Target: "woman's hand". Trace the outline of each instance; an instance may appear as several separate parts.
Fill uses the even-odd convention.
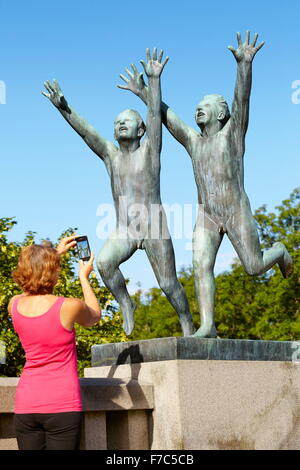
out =
[[[72,248],[76,246],[76,240],[75,242],[76,235],[74,235],[72,236],[63,238],[60,242],[56,249],[57,249],[58,252],[60,256],[68,251]]]

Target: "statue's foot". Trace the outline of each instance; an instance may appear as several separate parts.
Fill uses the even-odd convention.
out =
[[[215,324],[203,324],[193,335],[194,337],[209,338],[216,338],[217,336],[217,331],[214,325]]]
[[[185,315],[187,316],[180,316],[180,322],[183,335],[184,336],[190,336],[194,334],[195,332],[195,328],[193,324],[192,319],[190,315]]]
[[[126,335],[128,336],[132,333],[134,326],[134,313],[137,307],[136,303],[132,301],[130,306],[128,306],[124,309],[122,309],[123,321],[123,329]]]
[[[277,262],[284,278],[286,278],[290,276],[293,272],[294,267],[293,266],[293,261],[284,244],[280,242],[276,242],[273,246],[282,248],[284,253],[283,254],[281,261]]]

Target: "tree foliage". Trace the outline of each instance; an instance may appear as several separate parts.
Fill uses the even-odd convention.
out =
[[[7,311],[7,307],[11,297],[21,293],[20,289],[13,281],[11,276],[12,272],[16,267],[21,248],[27,245],[35,243],[36,234],[32,232],[27,233],[23,242],[9,242],[7,236],[9,231],[13,229],[16,222],[13,218],[1,218],[0,223],[0,339],[4,344],[6,351],[6,363],[0,366],[0,375],[15,376],[20,375],[25,361],[24,352],[17,336],[13,328],[12,321]],[[101,286],[98,276],[93,272],[90,279],[94,291],[104,312],[101,321],[91,328],[86,328],[76,325],[76,338],[77,346],[78,368],[81,376],[84,367],[90,366],[91,352],[91,346],[95,344],[126,341],[127,338],[123,331],[120,315],[113,303],[113,297],[106,287]],[[61,268],[59,280],[54,292],[55,295],[67,297],[83,298],[81,286],[78,276],[75,271],[77,260],[75,254],[71,251],[61,257]],[[60,239],[73,233],[74,229],[68,229],[61,235]]]
[[[269,249],[275,241],[283,241],[294,261],[294,274],[285,280],[277,266],[262,276],[248,276],[237,258],[231,266],[231,270],[216,276],[216,295],[215,320],[220,338],[258,339],[271,340],[292,340],[299,339],[300,333],[300,313],[299,309],[300,295],[300,196],[300,188],[298,188],[272,212],[268,213],[265,205],[261,207],[253,214],[256,220],[261,242],[262,249]],[[182,335],[177,315],[159,288],[153,288],[145,294],[141,291],[136,292],[135,299],[138,305],[136,315],[136,327],[130,339],[143,339],[168,336],[177,336]],[[199,311],[195,294],[193,272],[191,268],[185,268],[177,275],[186,292],[195,326],[198,328],[200,324]]]
[[[231,266],[231,270],[216,276],[216,299],[215,318],[219,336],[225,338],[278,340],[298,340],[300,335],[300,231],[300,187],[270,213],[265,206],[260,207],[255,213],[262,249],[269,249],[276,240],[284,242],[294,260],[294,274],[287,279],[283,278],[278,266],[261,276],[248,276],[237,258]],[[0,320],[1,324],[0,339],[6,345],[7,364],[0,365],[0,374],[11,376],[20,375],[24,362],[24,354],[7,311],[9,299],[20,292],[18,286],[12,281],[11,274],[16,266],[21,247],[35,242],[36,233],[28,232],[22,242],[9,242],[7,235],[17,222],[11,218],[1,218],[0,223]],[[134,296],[138,306],[135,317],[135,329],[129,339],[136,340],[172,336],[178,336],[182,334],[177,314],[159,288],[153,288],[144,294],[140,289]],[[122,329],[121,316],[114,305],[111,293],[101,285],[98,276],[93,272],[91,279],[92,286],[106,313],[98,324],[90,329],[76,326],[78,363],[80,374],[84,367],[90,366],[91,347],[94,344],[124,341],[128,340]],[[63,256],[61,272],[55,295],[83,298],[79,279],[75,272],[75,255],[70,252]],[[200,327],[200,316],[194,288],[194,278],[192,268],[185,268],[178,273],[178,277],[187,295],[195,327]],[[69,235],[74,230],[68,229],[60,238]]]

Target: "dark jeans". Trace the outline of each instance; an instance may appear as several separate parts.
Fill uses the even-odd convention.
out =
[[[79,450],[81,425],[83,414],[82,412],[62,412],[60,413],[45,413],[23,414],[15,414],[14,419],[16,434],[19,450]]]

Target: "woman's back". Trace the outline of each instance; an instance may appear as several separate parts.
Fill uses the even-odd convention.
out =
[[[26,362],[18,385],[15,409],[15,413],[54,413],[62,411],[81,411],[80,387],[77,372],[75,329],[70,330],[64,327],[61,320],[61,309],[64,302],[64,297],[44,296],[42,300],[33,297],[19,296],[14,299],[12,306],[12,320],[26,354]],[[47,304],[49,308],[45,311]]]
[[[19,450],[74,450],[79,448],[82,413],[79,378],[77,371],[75,323],[89,327],[101,319],[101,309],[88,279],[93,269],[93,254],[87,263],[79,262],[79,277],[84,299],[57,297],[52,294],[59,278],[61,255],[76,245],[75,236],[63,238],[57,248],[53,248],[49,243],[41,245],[29,245],[22,248],[17,267],[12,276],[24,294],[12,298],[9,303],[8,310],[26,355],[26,363],[17,386],[15,404],[15,427]]]

